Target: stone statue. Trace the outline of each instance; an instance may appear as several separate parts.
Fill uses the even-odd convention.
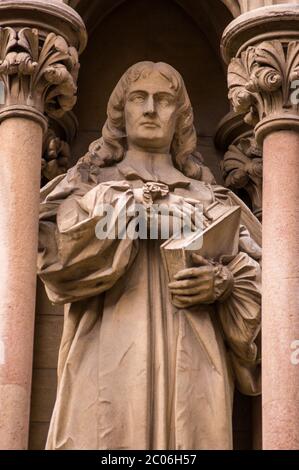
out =
[[[195,150],[197,144],[191,104],[182,78],[178,72],[165,63],[142,62],[133,66],[123,75],[113,92],[108,103],[108,117],[100,138],[66,175],[60,175],[42,190],[38,270],[51,302],[65,304],[65,322],[59,356],[57,397],[48,436],[47,449],[147,449],[232,449],[232,403],[235,384],[244,394],[255,395],[260,393],[260,360],[258,340],[260,328],[261,304],[260,284],[261,226],[246,206],[229,190],[217,185]],[[193,267],[179,272],[170,284],[161,259],[160,248],[162,240],[137,237],[99,237],[95,234],[103,216],[98,209],[107,203],[116,214],[121,202],[126,205],[125,225],[129,229],[134,221],[134,206],[160,200],[178,213],[182,201],[192,205],[199,202],[205,209],[217,201],[222,206],[240,205],[242,214],[239,235],[239,253],[224,262],[216,262],[193,254]],[[111,217],[108,230],[113,231],[116,218]]]

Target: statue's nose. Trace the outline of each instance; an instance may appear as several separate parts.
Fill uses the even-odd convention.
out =
[[[149,114],[151,115],[155,113],[155,105],[153,96],[149,96],[145,103],[144,108],[144,114]]]

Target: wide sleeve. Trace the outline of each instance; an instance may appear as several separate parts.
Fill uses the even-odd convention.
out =
[[[131,265],[137,253],[138,241],[131,237],[123,235],[135,229],[131,227],[134,222],[134,192],[126,181],[118,181],[98,184],[94,187],[83,185],[70,192],[66,179],[59,178],[48,188],[43,191],[40,212],[39,247],[38,256],[38,273],[45,285],[48,296],[53,303],[70,303],[100,294],[110,289]],[[118,236],[118,221],[120,212],[122,215],[123,233],[121,237]]]
[[[225,264],[233,275],[233,285],[231,293],[223,301],[217,302],[218,317],[220,321],[234,373],[237,387],[243,393],[249,395],[259,395],[261,391],[261,354],[260,341],[261,319],[261,247],[257,240],[261,240],[261,225],[244,205],[240,203],[242,210],[242,223],[240,227],[239,252],[235,258]],[[225,190],[221,190],[219,199],[216,192],[216,199],[227,205],[238,204],[239,200],[228,191],[225,198]]]
[[[223,301],[217,303],[218,314],[226,342],[228,346],[228,350],[235,375],[237,387],[242,393],[250,395],[256,395],[260,393],[260,355],[259,336],[261,324],[261,270],[258,262],[253,259],[246,253],[240,252],[227,266],[233,275],[234,279],[234,283],[231,294]]]

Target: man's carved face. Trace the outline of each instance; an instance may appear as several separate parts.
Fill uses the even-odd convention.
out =
[[[143,150],[161,153],[168,153],[174,136],[176,123],[177,111],[177,101],[175,93],[171,88],[170,82],[155,71],[146,78],[141,78],[132,84],[128,90],[125,108],[125,120],[128,144],[129,149]]]

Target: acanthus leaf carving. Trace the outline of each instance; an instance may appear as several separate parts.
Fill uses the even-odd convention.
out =
[[[5,105],[12,105],[21,104],[35,107],[39,111],[44,112],[51,117],[60,117],[67,111],[71,110],[76,102],[77,80],[79,67],[78,54],[75,48],[69,46],[63,37],[52,33],[48,34],[45,39],[41,38],[38,30],[27,28],[16,31],[11,28],[0,28],[0,78],[4,84],[5,94]]]
[[[242,52],[240,58],[234,58],[229,65],[228,74],[229,97],[233,105],[234,110],[245,115],[245,122],[253,126],[266,117],[275,114],[284,113],[290,111],[298,112],[298,104],[291,99],[293,90],[293,81],[299,79],[299,43],[295,41],[284,44],[278,40],[264,42],[255,47],[249,47],[246,51]]]

